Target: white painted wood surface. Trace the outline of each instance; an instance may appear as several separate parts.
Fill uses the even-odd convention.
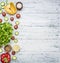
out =
[[[16,4],[17,1],[21,1],[23,3],[24,7],[22,11],[20,11],[21,15],[22,16],[20,20],[19,31],[20,33],[18,37],[17,38],[19,39],[19,43],[21,47],[21,51],[15,56],[17,56],[17,60],[15,61],[10,62],[13,63],[60,63],[60,0],[13,0]],[[9,1],[13,1],[10,0]]]

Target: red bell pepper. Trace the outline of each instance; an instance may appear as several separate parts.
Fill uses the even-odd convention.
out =
[[[3,53],[1,56],[1,62],[4,63],[10,63],[11,59],[11,57],[9,53]]]

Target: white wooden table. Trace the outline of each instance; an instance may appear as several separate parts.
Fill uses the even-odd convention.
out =
[[[18,37],[17,38],[19,39],[19,43],[17,44],[20,44],[21,48],[21,51],[20,52],[16,54],[17,58],[17,60],[15,61],[10,62],[13,63],[60,63],[60,0],[13,0],[16,4],[17,1],[21,1],[23,3],[24,7],[22,11],[20,11],[21,15],[22,16],[20,20],[19,31],[20,33]],[[10,0],[9,1],[13,1]]]

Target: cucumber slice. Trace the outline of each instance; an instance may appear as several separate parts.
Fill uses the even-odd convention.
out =
[[[16,21],[15,24],[18,25],[19,25],[19,21]]]
[[[12,60],[16,60],[18,58],[16,56],[12,56]]]
[[[0,10],[0,14],[2,14],[2,10]]]
[[[5,2],[1,2],[1,6],[5,6]]]
[[[15,35],[18,36],[19,34],[18,30],[17,32],[16,30]]]
[[[19,41],[16,39],[13,41],[16,43]]]
[[[2,6],[2,9],[4,9],[4,6]]]
[[[8,17],[4,17],[4,20],[7,21],[8,21]]]

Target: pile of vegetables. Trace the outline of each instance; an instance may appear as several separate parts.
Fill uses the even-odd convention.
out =
[[[16,20],[16,19],[19,19],[20,20],[21,17],[20,13],[17,13],[17,11],[19,11],[22,10],[23,6],[22,2],[18,2],[15,4],[13,2],[10,2],[8,3],[8,0],[6,0],[6,2],[3,1],[2,2],[0,2],[0,15],[2,15],[2,17],[5,19],[4,20],[0,17],[0,53],[2,54],[0,55],[0,61],[1,61],[1,63],[10,63],[11,60],[16,60],[17,58],[15,55],[18,52],[20,51],[20,46],[19,45],[13,45],[13,47],[11,46],[11,44],[10,44],[10,40],[14,41],[14,43],[16,43],[17,44],[18,43],[18,39],[15,37],[14,37],[19,35],[19,32],[17,31],[18,30],[19,21]],[[13,24],[10,23],[10,21],[13,22],[15,21],[15,25],[14,26],[12,26]],[[13,35],[13,31],[15,30],[15,33],[14,34],[15,34],[15,36]],[[8,13],[10,15],[10,17],[7,16]],[[14,16],[16,17],[16,19],[14,19]],[[1,47],[4,46],[4,47]],[[4,48],[4,51],[3,48]],[[3,21],[5,21],[3,22]],[[4,53],[3,53],[4,52]]]
[[[5,23],[0,23],[0,46],[7,45],[9,43],[12,36],[13,32],[12,24],[11,24],[7,22],[3,22]]]

